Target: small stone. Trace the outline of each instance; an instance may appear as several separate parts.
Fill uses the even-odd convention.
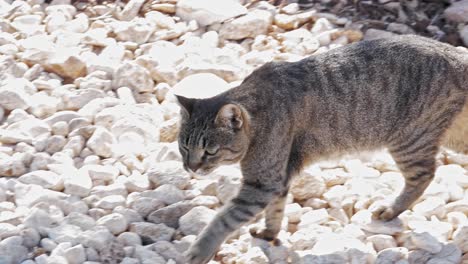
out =
[[[84,246],[93,248],[99,251],[101,251],[104,249],[109,248],[109,246],[114,239],[115,239],[111,232],[106,228],[102,226],[96,226],[95,228],[82,232],[81,231],[77,237],[78,237],[78,241]]]
[[[170,184],[175,186],[180,189],[185,189],[189,183],[190,177],[189,173],[184,170],[181,162],[173,161],[167,161],[155,164],[147,173],[149,180],[158,186],[165,184]]]
[[[120,20],[129,21],[137,16],[140,10],[140,9],[145,2],[144,0],[130,0],[125,6],[118,16]]]
[[[370,40],[386,38],[392,37],[396,35],[396,34],[387,31],[376,29],[371,28],[366,31],[364,35],[364,40]]]
[[[23,89],[18,89],[12,81],[8,81],[7,84],[0,87],[0,106],[6,110],[21,109],[27,109],[29,106],[29,96]]]
[[[142,239],[143,243],[147,244],[165,240],[166,241],[170,241],[175,231],[174,229],[167,226],[163,224],[157,224],[142,222],[136,222],[131,224],[130,225],[130,232],[133,232],[139,235]]]
[[[446,211],[444,205],[445,207],[445,202],[443,199],[436,197],[428,197],[428,198],[424,200],[424,201],[417,204],[413,207],[413,211],[417,214],[422,215],[426,217],[430,217],[433,215],[437,216],[439,218],[443,218],[445,215]]]
[[[12,236],[14,237],[10,237],[3,239],[0,242],[0,261],[3,261],[2,256],[7,256],[9,260],[9,261],[5,263],[20,263],[28,258],[28,249],[22,245],[22,238],[18,236]]]
[[[143,264],[166,264],[166,263],[165,259],[155,252],[150,249],[147,248],[142,246],[136,246],[134,256]]]
[[[128,41],[140,44],[146,43],[155,30],[155,26],[149,20],[148,22],[145,18],[137,17],[129,21],[116,21],[112,24],[114,31],[116,35],[116,39],[120,41]]]
[[[153,90],[154,84],[152,80],[148,71],[140,65],[128,62],[121,65],[117,70],[114,76],[113,86],[117,88],[120,87],[127,87],[137,92],[148,92]]]
[[[122,232],[117,238],[117,239],[122,245],[127,246],[131,246],[142,245],[142,241],[139,235],[135,233],[129,232]]]
[[[47,70],[55,73],[63,77],[74,79],[85,75],[86,71],[86,63],[75,50],[71,49],[65,49],[61,51],[54,53],[52,57],[47,60],[43,67]]]
[[[111,157],[112,155],[112,145],[114,144],[115,140],[113,135],[108,131],[104,128],[100,127],[96,129],[91,137],[87,142],[86,146],[92,150],[96,154],[102,157],[107,158]]]
[[[193,208],[179,219],[179,230],[186,235],[195,235],[199,234],[204,227],[213,219],[216,214],[217,213],[213,210],[203,206],[198,206]]]
[[[84,171],[80,169],[79,171],[74,172],[70,172],[70,174],[68,174],[64,175],[64,182],[65,190],[64,192],[68,194],[77,195],[81,197],[84,197],[88,195],[91,190],[92,186],[92,181],[88,174]]]
[[[98,225],[102,225],[106,227],[115,235],[117,235],[125,231],[127,228],[128,223],[124,216],[120,214],[116,213],[113,213],[108,215],[104,216],[97,220],[96,224]]]
[[[291,192],[296,199],[302,200],[306,200],[310,198],[317,198],[321,196],[325,191],[326,186],[324,181],[320,174],[320,171],[315,170],[314,167],[309,167],[303,171],[303,172],[293,179],[291,186]]]
[[[118,177],[119,173],[118,169],[115,168],[109,165],[105,165],[89,164],[91,165],[86,165],[81,168],[81,170],[87,171],[92,180],[100,180],[112,182],[113,181]]]
[[[85,214],[76,212],[71,212],[65,217],[63,222],[66,224],[74,225],[79,227],[83,230],[89,230],[95,227],[96,225],[96,221],[91,217]]]
[[[400,23],[391,23],[387,25],[387,30],[398,34],[415,34],[415,31],[410,27],[404,24]]]
[[[170,227],[175,228],[179,228],[179,218],[180,218],[193,208],[193,204],[186,201],[182,201],[159,209],[149,214],[147,218],[149,221],[157,224],[162,223]]]
[[[453,236],[453,240],[456,246],[457,245],[462,251],[463,252],[468,252],[468,226],[466,223],[465,225],[458,227],[456,231],[454,232]]]
[[[134,210],[133,209],[125,208],[121,206],[117,206],[119,207],[114,208],[113,212],[116,213],[118,213],[124,216],[129,224],[135,222],[143,222],[143,218]]]
[[[307,228],[308,226],[317,224],[321,224],[325,223],[328,219],[329,217],[328,213],[326,209],[320,209],[316,210],[313,210],[308,212],[301,216],[298,226],[299,229],[303,228]]]
[[[41,186],[44,188],[51,189],[56,191],[60,191],[63,190],[64,186],[63,184],[63,180],[61,176],[51,171],[40,170],[36,170],[36,171],[31,172],[24,175],[18,178],[19,181],[26,184],[36,184]]]
[[[112,195],[104,197],[97,202],[96,202],[95,206],[104,209],[112,209],[118,206],[122,206],[125,205],[125,197],[124,197],[120,195]]]
[[[161,201],[157,199],[148,197],[139,197],[130,203],[130,207],[139,213],[141,216],[146,217],[151,213],[163,207],[164,207],[164,203]]]
[[[437,220],[434,219],[434,221],[428,221],[412,220],[408,221],[408,226],[411,230],[412,228],[414,232],[424,233],[422,232],[427,232],[438,240],[441,241],[445,241],[449,238],[452,233],[453,228],[450,223],[445,222],[441,222]]]
[[[467,0],[464,0],[460,1],[454,2],[444,11],[444,15],[447,20],[458,23],[464,23],[468,22],[468,2]]]
[[[125,187],[127,188],[128,192],[141,192],[150,189],[151,185],[150,181],[148,179],[147,175],[143,175],[137,171],[133,171],[131,175],[127,177],[127,179],[124,183]]]
[[[179,95],[190,98],[208,98],[214,96],[223,92],[229,89],[228,83],[216,75],[212,73],[195,73],[197,74],[192,74],[186,77],[173,86],[172,92],[177,95]],[[197,87],[203,87],[203,89],[194,89]]]
[[[23,239],[23,245],[29,248],[33,248],[37,246],[39,244],[41,237],[39,233],[36,229],[32,228],[26,228],[22,230],[21,230],[20,234]]]
[[[49,137],[46,142],[46,152],[50,154],[53,154],[57,152],[61,151],[67,142],[67,139],[63,136],[58,135],[54,135],[50,137]]]
[[[135,99],[130,88],[126,87],[121,87],[117,89],[117,94],[119,98],[123,101],[127,103],[134,104],[136,103]]]
[[[388,248],[381,251],[379,253],[375,262],[375,264],[387,264],[398,263],[398,261],[406,259],[406,258],[408,254],[408,249],[401,247],[391,247],[393,248]]]
[[[232,167],[221,167],[214,171],[213,173],[218,180],[217,196],[222,203],[226,203],[236,196],[241,185],[242,174],[238,168]]]
[[[466,47],[467,46],[468,48],[468,25],[464,26],[459,32],[459,34],[462,40]]]
[[[245,14],[248,10],[238,2],[230,0],[222,0],[214,2],[207,0],[182,0],[177,2],[176,11],[176,15],[186,21],[195,20],[201,26],[206,26],[222,22],[234,17]]]
[[[386,235],[374,235],[367,237],[367,239],[365,240],[372,242],[373,245],[376,251],[379,252],[389,248],[393,248],[397,247],[397,244],[395,240],[392,236]]]
[[[0,223],[0,239],[5,239],[5,238],[17,235],[19,235],[20,231],[20,230],[18,227],[8,223]]]
[[[250,38],[254,38],[258,35],[266,35],[271,24],[272,24],[273,16],[269,11],[254,9],[245,15],[237,18],[233,20],[222,24],[221,28],[219,30],[219,34],[221,38],[234,40],[238,40],[250,37]]]
[[[97,98],[101,98],[105,97],[105,93],[102,91],[98,89],[92,88],[85,89],[82,87],[81,89],[73,90],[66,93],[62,96],[63,102],[65,104],[64,108],[68,110],[78,110],[82,108],[88,103],[92,100]]]
[[[253,247],[248,249],[248,251],[241,255],[241,257],[237,260],[241,263],[251,263],[266,264],[270,263],[268,258],[260,247]]]
[[[64,242],[75,243],[77,238],[82,231],[78,226],[66,224],[60,224],[60,225],[47,229],[47,236],[59,244]]]
[[[433,254],[435,254],[441,251],[443,246],[439,241],[428,233],[426,232],[419,233],[415,232],[412,232],[410,236],[411,240],[416,247],[420,249],[422,249],[429,252]]]
[[[86,261],[86,255],[84,247],[80,244],[69,248],[64,251],[64,256],[68,262],[70,264],[78,264],[82,263]]]
[[[142,193],[142,196],[147,197],[149,197],[157,199],[163,202],[168,205],[176,203],[181,201],[185,199],[185,196],[183,192],[179,189],[172,185],[168,184],[164,184],[152,191],[147,191]]]

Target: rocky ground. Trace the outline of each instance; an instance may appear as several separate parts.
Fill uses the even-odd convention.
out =
[[[364,15],[362,9],[338,14],[331,13],[340,1],[322,1],[322,5],[301,11],[295,3],[278,8],[264,1],[244,3],[227,1],[173,0],[151,1],[133,0],[108,4],[71,3],[66,0],[54,0],[49,4],[39,0],[18,1],[0,0],[0,176],[0,264],[126,263],[184,263],[182,254],[223,203],[236,193],[241,177],[238,166],[222,167],[206,178],[188,174],[183,169],[175,140],[179,115],[173,92],[189,96],[206,97],[235,86],[256,67],[272,60],[292,61],[367,38],[376,38],[395,33],[422,32],[409,18],[398,22],[398,16],[380,19],[386,27],[367,30],[356,18],[356,14]],[[247,225],[223,245],[212,263],[381,263],[468,263],[468,157],[445,150],[439,156],[436,178],[419,202],[396,221],[385,223],[370,220],[369,206],[395,196],[402,187],[403,179],[386,152],[317,164],[306,169],[293,184],[280,237],[283,245],[275,246],[250,237]],[[424,30],[448,37],[449,28],[468,46],[468,0],[444,4],[442,12],[433,13],[450,18],[445,28],[438,19]]]

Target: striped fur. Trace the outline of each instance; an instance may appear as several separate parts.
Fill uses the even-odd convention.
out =
[[[225,238],[240,226],[249,221],[266,209],[266,230],[251,232],[254,236],[274,240],[279,230],[286,196],[291,178],[306,165],[319,160],[346,153],[387,147],[394,158],[406,179],[405,187],[391,206],[375,208],[374,217],[386,220],[392,219],[408,208],[423,192],[433,178],[435,167],[435,156],[442,142],[461,151],[468,150],[468,108],[467,104],[468,86],[468,54],[449,45],[418,36],[402,36],[395,38],[360,42],[340,48],[293,63],[269,63],[259,68],[246,78],[241,85],[217,96],[208,99],[198,100],[178,97],[183,109],[183,120],[179,137],[180,148],[187,169],[208,173],[221,164],[240,162],[244,178],[242,187],[238,195],[221,210],[211,224],[204,229],[189,252],[190,263],[205,263],[209,261]]]

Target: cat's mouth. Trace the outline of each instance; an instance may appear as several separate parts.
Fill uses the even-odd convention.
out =
[[[215,170],[215,167],[210,167],[212,168],[201,168],[194,172],[194,173],[199,175],[201,176],[205,176],[211,173]]]

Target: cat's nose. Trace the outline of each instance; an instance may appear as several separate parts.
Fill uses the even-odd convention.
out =
[[[201,167],[202,163],[198,162],[189,162],[187,166],[188,166],[189,169],[193,172],[195,172]]]

